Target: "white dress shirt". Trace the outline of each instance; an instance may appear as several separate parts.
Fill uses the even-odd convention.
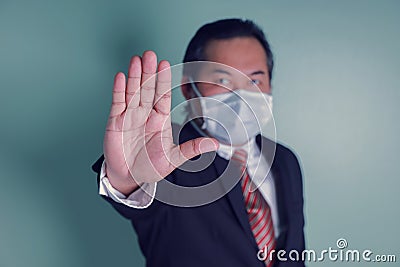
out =
[[[279,220],[277,207],[275,186],[271,172],[269,172],[269,166],[256,143],[255,138],[252,138],[249,142],[243,146],[238,148],[245,150],[248,154],[247,171],[252,181],[257,185],[259,185],[258,189],[270,207],[271,211],[275,235],[277,238],[279,234]],[[154,199],[156,191],[157,183],[146,183],[141,187],[145,188],[139,188],[127,197],[114,188],[113,188],[105,174],[105,162],[103,162],[100,175],[100,179],[99,194],[110,197],[115,201],[126,205],[133,208],[140,209],[146,208],[151,205]],[[217,154],[224,159],[229,160],[233,154],[234,148],[231,146],[220,144]],[[151,191],[151,194],[146,193]]]

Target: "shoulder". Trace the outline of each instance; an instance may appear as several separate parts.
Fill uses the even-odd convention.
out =
[[[279,172],[279,176],[283,185],[290,193],[291,198],[294,203],[303,203],[303,179],[302,170],[299,158],[295,152],[290,148],[285,145],[276,142],[276,149],[274,161],[273,165],[275,170]]]
[[[263,152],[268,154],[268,158],[273,159],[274,164],[282,165],[283,164],[290,164],[299,165],[299,161],[298,158],[299,158],[293,150],[287,146],[282,144],[263,136],[259,135],[258,137],[257,135],[256,141],[260,148]]]
[[[294,152],[294,150],[285,145],[284,145],[280,143],[276,143],[276,145],[275,158],[278,160],[283,160],[289,164],[293,164],[300,165],[299,163],[299,159],[298,155]]]

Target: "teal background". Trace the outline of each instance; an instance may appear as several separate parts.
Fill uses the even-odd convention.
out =
[[[266,32],[275,54],[276,66],[274,80],[274,109],[278,140],[292,147],[300,157],[304,175],[307,248],[319,250],[335,247],[337,238],[346,238],[351,249],[371,249],[377,254],[399,254],[399,180],[398,159],[399,143],[400,81],[400,1],[210,1],[91,1],[21,1],[1,0],[0,5],[0,211],[0,267],[39,266],[144,266],[144,261],[131,226],[97,195],[96,177],[89,167],[102,152],[102,139],[111,99],[113,76],[118,71],[126,71],[130,56],[152,48],[160,57],[176,64],[182,60],[187,43],[200,26],[207,22],[226,17],[245,17],[255,20]],[[308,266],[343,266],[347,263],[325,261]],[[174,105],[183,100],[180,95],[174,94]],[[382,266],[399,266],[399,262]]]

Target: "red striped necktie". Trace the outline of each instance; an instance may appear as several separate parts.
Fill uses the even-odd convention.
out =
[[[273,226],[271,210],[268,204],[251,180],[246,170],[247,152],[241,149],[240,149],[234,152],[232,159],[240,163],[242,176],[241,183],[245,204],[248,215],[250,226],[259,249],[267,253],[265,262],[267,267],[271,267],[273,263],[270,259],[270,254],[271,250],[275,249],[276,242],[275,239]]]

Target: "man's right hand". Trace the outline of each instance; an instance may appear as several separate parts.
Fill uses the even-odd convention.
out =
[[[202,153],[213,151],[218,148],[218,142],[211,138],[197,138],[178,145],[173,143],[170,113],[171,103],[171,75],[170,64],[166,61],[162,61],[157,65],[157,57],[153,51],[145,51],[141,59],[138,55],[131,58],[127,82],[124,73],[117,73],[114,82],[111,111],[108,120],[104,140],[104,154],[106,166],[106,174],[112,186],[123,194],[128,195],[138,188],[140,184],[145,183],[156,182],[164,178],[185,161]]]

